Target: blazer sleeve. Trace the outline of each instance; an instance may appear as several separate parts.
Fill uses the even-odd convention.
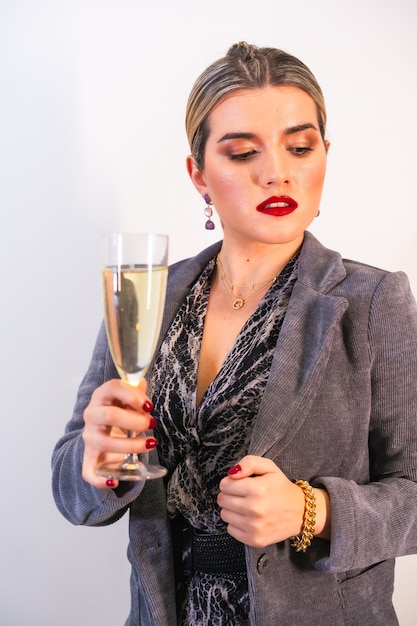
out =
[[[73,524],[93,526],[110,524],[120,518],[138,495],[144,486],[143,482],[132,483],[121,485],[120,490],[97,489],[83,480],[81,475],[84,447],[82,436],[84,425],[83,413],[90,400],[93,391],[107,380],[118,377],[109,352],[104,326],[102,325],[99,332],[89,368],[80,386],[72,418],[66,426],[65,433],[55,446],[52,456],[52,489],[55,502],[61,514]]]
[[[370,478],[369,484],[361,484],[335,477],[320,477],[315,482],[324,486],[329,493],[331,502],[331,522],[332,526],[329,556],[321,559],[315,564],[317,568],[330,574],[358,568],[363,568],[384,560],[417,552],[417,308],[406,276],[400,272],[386,274],[375,290],[370,308],[368,324],[369,347],[371,363],[371,389],[372,395],[369,436]]]

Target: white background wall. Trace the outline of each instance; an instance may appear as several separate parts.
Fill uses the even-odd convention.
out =
[[[313,229],[323,242],[348,256],[390,269],[405,269],[417,293],[417,203],[416,199],[417,129],[417,3],[413,0],[175,0],[0,0],[0,124],[1,418],[0,483],[2,506],[0,521],[0,622],[6,626],[121,626],[128,611],[127,520],[105,529],[74,528],[57,513],[50,494],[50,454],[71,413],[77,387],[87,366],[101,317],[99,278],[99,234],[111,230],[157,230],[171,234],[171,261],[194,254],[212,240],[204,231],[203,203],[187,179],[183,162],[188,150],[183,125],[185,101],[194,78],[209,62],[224,54],[231,43],[243,39],[257,44],[282,47],[302,58],[314,71],[325,92],[329,111],[329,137],[332,141],[326,187],[320,217]],[[402,626],[415,626],[416,556],[398,560],[395,599]]]

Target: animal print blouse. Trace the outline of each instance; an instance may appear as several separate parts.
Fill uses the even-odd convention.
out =
[[[210,262],[197,280],[181,306],[162,344],[149,391],[155,406],[154,415],[159,422],[155,430],[161,463],[168,468],[167,485],[167,503],[169,515],[172,519],[179,515],[197,530],[209,533],[226,533],[225,525],[220,516],[216,500],[220,481],[234,464],[247,453],[253,427],[267,380],[278,336],[297,275],[298,255],[289,262],[240,331],[217,376],[207,389],[200,403],[196,407],[196,385],[199,356],[206,310],[215,263],[215,258]],[[194,572],[189,576],[180,575],[177,582],[179,623],[185,625],[215,625],[242,626],[248,624],[249,606],[247,575],[217,575]],[[190,546],[182,549],[182,563],[176,563],[176,568],[184,568]]]

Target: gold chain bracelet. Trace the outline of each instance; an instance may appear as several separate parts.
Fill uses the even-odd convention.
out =
[[[304,553],[311,544],[315,528],[316,514],[316,501],[313,489],[307,481],[301,480],[296,480],[295,484],[301,488],[304,494],[305,502],[305,508],[302,529],[300,535],[296,536],[290,537],[291,545],[298,552],[303,551]]]

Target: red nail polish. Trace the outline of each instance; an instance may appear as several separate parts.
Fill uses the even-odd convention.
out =
[[[157,442],[156,439],[152,438],[148,438],[146,441],[146,449],[152,449],[156,447],[157,446]]]
[[[153,411],[154,410],[154,406],[152,402],[150,400],[146,400],[143,405],[143,407],[142,407],[144,411],[149,413]]]
[[[153,417],[150,418],[149,429],[151,429],[151,430],[155,428],[157,424],[157,420]]]
[[[241,471],[242,471],[242,469],[240,465],[238,464],[228,470],[228,475],[234,475]]]
[[[116,487],[115,486],[115,481],[112,479],[107,479],[106,482],[106,486],[112,488]]]

